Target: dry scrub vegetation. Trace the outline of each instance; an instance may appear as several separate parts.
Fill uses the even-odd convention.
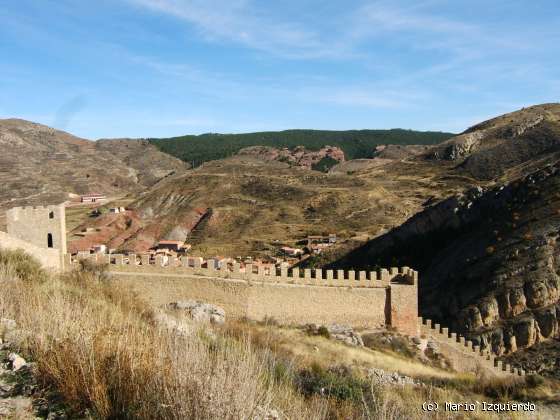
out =
[[[274,419],[373,418],[377,419],[424,418],[420,405],[427,400],[443,401],[452,400],[458,401],[465,396],[455,388],[434,386],[389,388],[376,386],[347,367],[325,367],[318,363],[302,366],[294,356],[280,350],[254,328],[236,325],[218,329],[189,325],[187,334],[159,327],[153,309],[116,283],[107,280],[100,271],[91,268],[60,275],[50,275],[41,270],[37,262],[18,252],[0,251],[0,317],[15,319],[20,329],[16,339],[10,339],[26,357],[36,363],[40,383],[46,389],[56,390],[74,416],[88,413],[95,418],[195,419]]]

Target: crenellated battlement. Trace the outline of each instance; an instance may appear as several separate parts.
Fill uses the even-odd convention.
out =
[[[109,265],[109,274],[120,281],[128,281],[131,287],[139,288],[144,296],[158,304],[162,304],[169,299],[178,299],[181,295],[201,299],[220,305],[236,316],[257,319],[272,317],[284,323],[304,324],[309,322],[322,324],[342,323],[361,328],[391,327],[404,334],[418,336],[418,272],[408,267],[395,267],[373,271],[335,270],[290,268],[285,264],[280,265],[241,263],[230,259],[219,260],[184,256],[179,258],[147,254],[97,254],[81,253],[74,257],[65,255],[65,267],[75,266],[82,258]]]
[[[36,247],[46,249],[55,249],[59,251],[61,262],[63,255],[67,253],[66,239],[65,207],[63,203],[59,205],[39,206],[15,207],[6,211],[6,215],[7,233],[13,238],[27,242]]]
[[[151,273],[158,271],[174,273],[196,274],[201,276],[236,279],[254,282],[264,282],[294,284],[313,286],[354,287],[388,287],[392,282],[404,285],[418,285],[418,272],[408,267],[395,267],[375,271],[333,270],[288,268],[286,264],[279,267],[271,265],[245,264],[223,260],[209,259],[204,259],[200,257],[166,257],[162,255],[140,254],[97,254],[79,253],[75,258],[67,255],[66,260],[69,267],[80,259],[89,259],[99,263],[110,264],[112,269]]]
[[[418,320],[421,335],[428,336],[439,342],[443,346],[447,345],[456,351],[454,358],[458,366],[465,367],[474,364],[493,371],[498,375],[507,375],[526,376],[525,370],[510,365],[496,359],[497,356],[487,349],[482,349],[471,341],[456,333],[450,332],[448,328],[444,327],[437,323],[433,323],[432,320],[419,317]]]
[[[41,215],[46,215],[48,216],[50,212],[54,212],[53,213],[54,218],[59,218],[64,217],[64,205],[52,205],[48,206],[27,206],[15,207],[10,209],[6,211],[6,217],[8,218],[31,217],[35,217]]]

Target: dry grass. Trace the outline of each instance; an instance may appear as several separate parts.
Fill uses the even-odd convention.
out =
[[[37,363],[39,379],[44,386],[57,391],[74,414],[88,411],[96,418],[195,419],[264,419],[263,413],[276,409],[286,419],[375,419],[426,418],[421,406],[424,401],[460,401],[474,395],[459,387],[379,387],[354,371],[357,366],[373,366],[401,372],[412,376],[437,378],[445,383],[451,374],[414,363],[395,356],[369,350],[353,349],[322,338],[299,335],[293,330],[234,323],[218,330],[189,324],[187,335],[160,327],[151,307],[118,283],[106,281],[96,270],[78,271],[61,276],[50,276],[37,269],[32,261],[26,270],[26,261],[20,254],[0,251],[0,317],[15,319],[22,331],[16,344],[24,355]],[[310,381],[302,385],[302,372],[314,371]],[[332,366],[346,361],[348,366],[332,371]],[[314,354],[322,355],[322,359],[314,358]]]
[[[234,331],[237,336],[245,335],[251,336],[259,347],[269,348],[276,352],[299,360],[302,365],[318,364],[322,366],[331,366],[343,362],[348,365],[364,368],[374,367],[424,380],[437,379],[453,379],[457,377],[456,373],[435,368],[416,360],[402,356],[396,353],[388,351],[379,351],[363,347],[354,347],[343,345],[338,342],[319,336],[309,336],[299,329],[291,328],[283,328],[279,329],[272,326],[248,324],[239,322],[230,322],[227,327],[229,331]]]
[[[101,418],[252,418],[261,410],[276,408],[293,419],[302,415],[308,418],[323,418],[323,409],[313,400],[305,400],[288,387],[274,382],[268,374],[270,361],[265,352],[255,352],[248,341],[216,340],[205,339],[193,326],[193,334],[182,336],[157,327],[150,321],[151,311],[127,291],[97,280],[93,274],[76,272],[60,278],[53,277],[41,282],[24,281],[17,276],[11,265],[3,265],[0,274],[0,305],[2,317],[14,318],[26,333],[20,345],[28,357],[36,361],[39,372],[44,384],[56,388],[76,413],[88,409]]]

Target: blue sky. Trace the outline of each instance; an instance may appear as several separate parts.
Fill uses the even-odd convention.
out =
[[[0,118],[18,117],[46,124],[86,138],[167,136],[208,132],[239,132],[296,128],[338,129],[391,128],[460,131],[481,120],[533,104],[560,101],[560,3],[556,0],[529,1],[473,0],[467,1],[237,0],[0,0]]]

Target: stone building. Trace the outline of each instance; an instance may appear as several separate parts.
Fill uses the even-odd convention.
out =
[[[54,206],[26,207],[16,207],[11,209],[6,212],[7,224],[7,233],[16,238],[29,242],[34,245],[41,248],[51,248],[58,249],[63,254],[67,253],[66,237],[65,208],[63,204]]]
[[[10,249],[22,249],[40,260],[45,267],[57,269],[63,269],[63,256],[67,253],[65,211],[65,205],[61,205],[30,207],[16,207],[6,211],[7,233],[0,232],[0,247]]]
[[[85,194],[80,197],[80,201],[83,203],[90,203],[101,202],[106,200],[106,196],[102,194],[96,193],[91,193],[89,194]]]

